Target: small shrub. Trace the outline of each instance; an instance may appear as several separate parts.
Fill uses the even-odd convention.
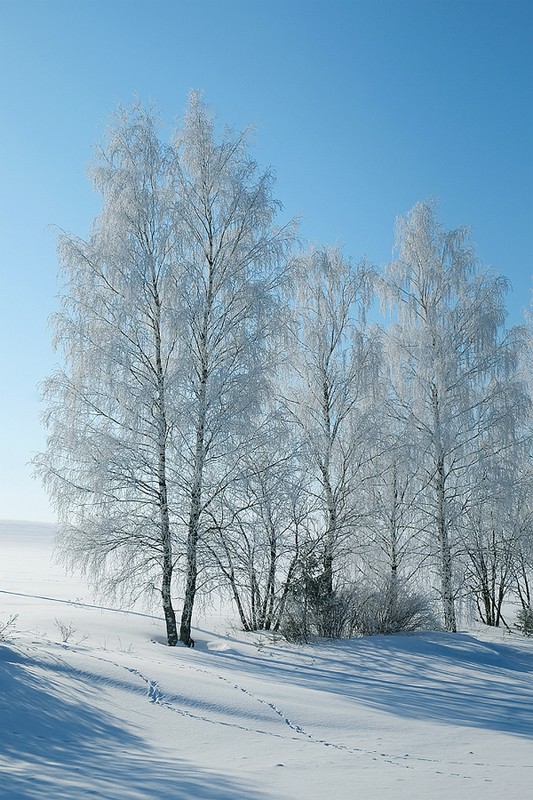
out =
[[[425,595],[411,590],[389,577],[382,584],[364,593],[360,593],[355,605],[353,620],[353,627],[356,632],[362,635],[391,634],[405,632],[413,632],[417,630],[435,630],[438,626],[429,600]]]
[[[15,631],[15,626],[18,619],[19,614],[14,614],[9,617],[6,621],[0,621],[0,641],[6,641],[12,636]]]
[[[307,614],[293,602],[292,598],[287,602],[284,615],[281,621],[280,630],[287,641],[299,644],[309,642],[312,636]]]
[[[337,589],[332,593],[325,592],[322,577],[306,574],[304,580],[295,584],[288,599],[280,628],[282,634],[288,641],[304,643],[316,638],[339,639],[349,637],[353,633],[354,591],[352,587]]]
[[[54,627],[59,631],[61,642],[68,643],[72,638],[76,632],[72,622],[66,623],[56,618],[54,623]]]
[[[77,631],[72,622],[66,623],[56,618],[54,624],[60,635],[61,642],[66,644],[71,642]],[[81,644],[89,638],[87,634],[84,634],[73,643],[77,645]]]
[[[383,579],[378,583],[363,585],[348,584],[328,594],[324,589],[324,581],[318,565],[308,561],[294,585],[289,596],[281,626],[281,631],[287,640],[295,642],[307,642],[316,638],[328,638],[337,639],[360,635],[390,634],[420,630],[434,630],[439,627],[433,612],[430,600],[423,594],[412,590],[403,582],[393,576]]]

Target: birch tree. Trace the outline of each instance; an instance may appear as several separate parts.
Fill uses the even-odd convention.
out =
[[[245,456],[240,479],[223,499],[223,508],[216,514],[217,520],[211,539],[211,552],[216,562],[215,575],[222,576],[236,605],[243,630],[279,630],[288,598],[307,536],[306,524],[309,516],[308,495],[305,485],[306,475],[289,426],[279,411],[266,417],[263,434]]]
[[[371,270],[364,262],[354,268],[342,255],[338,248],[313,249],[300,261],[296,303],[297,339],[293,361],[293,376],[290,380],[287,400],[306,455],[310,491],[317,501],[320,526],[315,552],[321,564],[320,581],[326,609],[333,597],[337,567],[362,511],[358,494],[363,473],[362,466],[368,456],[364,442],[369,430],[366,424],[376,353],[364,329],[364,315],[371,298]]]
[[[119,112],[91,171],[94,185],[104,204],[87,241],[66,234],[60,237],[59,254],[64,282],[60,310],[53,320],[55,343],[65,365],[44,382],[48,436],[46,450],[35,462],[57,509],[62,530],[61,547],[69,561],[82,566],[101,584],[114,593],[128,588],[137,595],[156,586],[161,596],[169,646],[177,643],[176,621],[171,595],[175,557],[171,525],[172,489],[169,485],[169,463],[175,458],[175,428],[174,399],[177,384],[179,327],[168,186],[171,152],[158,141],[155,119],[139,107]]]
[[[175,233],[180,263],[179,289],[181,322],[185,344],[182,367],[186,381],[181,399],[181,475],[182,519],[186,532],[186,576],[180,640],[191,645],[191,625],[199,571],[199,549],[203,535],[212,528],[212,503],[238,478],[244,453],[253,445],[253,419],[259,413],[262,399],[269,388],[269,374],[276,362],[276,342],[282,323],[284,302],[282,290],[287,268],[286,256],[295,232],[292,224],[279,228],[275,222],[280,206],[273,195],[273,171],[261,171],[249,153],[248,132],[237,134],[227,131],[217,140],[214,121],[197,93],[192,95],[184,122],[174,144],[176,157],[173,176]]]
[[[532,502],[533,466],[532,406],[530,402],[529,414],[520,416],[520,429],[523,434],[525,445],[523,449],[522,456],[517,465],[521,480],[514,487],[513,495],[517,496],[514,519],[515,525],[519,532],[519,543],[514,566],[515,589],[522,608],[522,622],[528,622],[530,632],[533,621],[533,506]],[[528,389],[529,398],[533,400],[533,316],[531,308],[526,316],[525,341],[521,361],[521,371]]]
[[[379,433],[371,455],[371,466],[365,488],[365,500],[368,507],[365,528],[368,533],[368,545],[365,564],[370,572],[375,574],[380,582],[389,586],[392,599],[396,596],[399,586],[407,583],[418,573],[427,559],[426,534],[424,528],[425,521],[419,509],[419,499],[424,486],[418,463],[417,451],[407,432],[400,427],[387,398],[382,397],[382,413],[375,415],[379,426]]]
[[[65,281],[61,309],[54,322],[56,343],[66,365],[44,383],[49,434],[46,452],[35,461],[59,512],[63,533],[63,549],[109,589],[130,586],[137,593],[155,587],[161,594],[170,646],[179,640],[171,594],[177,566],[185,584],[179,639],[189,646],[199,570],[199,542],[212,525],[212,504],[236,479],[265,393],[282,317],[286,254],[293,238],[293,225],[278,229],[274,221],[280,206],[273,196],[273,172],[260,170],[249,154],[248,133],[225,132],[217,142],[214,122],[198,94],[192,93],[182,126],[167,146],[159,141],[155,118],[139,106],[119,113],[93,170],[93,182],[103,198],[103,208],[87,241],[65,234],[59,243]]]
[[[515,412],[527,402],[516,371],[520,340],[519,331],[504,329],[506,281],[489,271],[482,271],[475,258],[466,229],[445,231],[437,221],[434,205],[419,203],[397,225],[397,259],[386,267],[381,296],[392,308],[397,321],[389,328],[388,335],[394,364],[393,385],[396,406],[412,434],[424,473],[423,481],[426,488],[421,496],[420,508],[426,516],[433,532],[445,626],[450,631],[456,630],[455,602],[459,586],[454,579],[465,511],[476,502],[476,484],[480,461],[489,461],[494,453],[505,448],[512,441]]]

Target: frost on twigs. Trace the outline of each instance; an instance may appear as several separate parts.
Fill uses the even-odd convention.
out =
[[[67,623],[56,618],[54,624],[55,627],[59,633],[61,642],[65,644],[72,642],[74,637],[78,632],[71,621]],[[73,642],[75,644],[80,644],[89,638],[87,634],[84,634]]]
[[[305,642],[317,638],[328,638],[337,639],[363,635],[393,634],[435,629],[439,627],[432,609],[430,600],[423,594],[392,578],[385,578],[379,584],[368,586],[348,585],[333,591],[333,595],[321,593],[319,583],[307,584],[305,593],[294,596],[289,604],[282,631],[287,640]]]
[[[353,627],[357,633],[364,635],[391,634],[413,632],[419,630],[435,630],[438,626],[429,599],[421,593],[411,590],[405,586],[398,586],[392,579],[388,579],[380,586],[365,594],[361,593],[354,605]]]
[[[0,620],[0,641],[6,641],[10,639],[16,631],[16,625],[18,618],[19,614],[13,614],[6,620]]]

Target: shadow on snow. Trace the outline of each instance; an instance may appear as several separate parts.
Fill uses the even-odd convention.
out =
[[[288,661],[283,648],[266,646],[276,659],[275,663],[259,655],[253,658],[231,651],[219,653],[218,657],[231,663],[239,662],[242,668],[259,676],[281,680],[326,693],[333,693],[375,709],[415,720],[420,719],[497,731],[533,739],[533,651],[500,643],[487,643],[467,634],[425,633],[413,635],[364,637],[354,640],[322,644],[305,649],[305,660],[297,657],[294,664]]]
[[[156,797],[165,797],[177,800],[260,800],[261,795],[249,787],[180,759],[167,757],[171,747],[179,754],[179,741],[169,741],[165,759],[137,733],[127,729],[121,721],[91,704],[95,688],[81,680],[78,673],[69,674],[65,683],[62,667],[32,658],[6,645],[0,646],[0,800],[84,800],[88,798],[104,798],[108,800],[152,800]]]

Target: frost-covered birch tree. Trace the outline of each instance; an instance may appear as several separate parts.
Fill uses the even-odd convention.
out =
[[[35,461],[60,515],[63,550],[111,589],[129,586],[136,593],[155,587],[161,594],[170,646],[179,640],[171,595],[177,565],[185,583],[179,639],[191,646],[191,624],[199,571],[199,543],[213,524],[212,505],[238,477],[243,454],[252,444],[255,417],[268,390],[270,366],[276,362],[275,346],[282,324],[282,285],[294,226],[278,228],[274,221],[280,206],[273,196],[273,172],[260,170],[249,154],[248,135],[226,132],[217,140],[214,122],[198,94],[192,93],[183,124],[168,146],[159,142],[154,117],[139,106],[119,114],[94,167],[92,179],[104,202],[87,242],[65,234],[60,240],[60,256],[65,280],[60,311],[54,320],[55,342],[65,365],[45,382],[47,450]]]
[[[175,398],[179,375],[179,339],[181,332],[178,316],[168,177],[171,152],[159,142],[154,118],[138,106],[119,112],[92,169],[93,184],[102,197],[102,209],[86,241],[67,234],[60,237],[59,250],[63,281],[60,309],[53,320],[55,344],[64,365],[43,383],[48,433],[46,450],[35,462],[58,512],[62,532],[60,543],[67,560],[82,566],[112,593],[129,589],[136,595],[155,587],[161,595],[169,646],[178,641],[171,589],[175,558],[171,518],[173,490],[169,483],[169,466],[175,459]]]
[[[504,329],[506,280],[481,270],[475,258],[466,229],[446,231],[439,224],[433,204],[418,203],[397,225],[397,259],[387,266],[382,285],[382,297],[392,308],[397,321],[388,329],[389,343],[393,364],[392,383],[396,408],[411,432],[423,471],[424,490],[420,506],[433,532],[445,626],[452,631],[456,629],[455,601],[459,587],[455,575],[467,511],[479,498],[477,487],[481,461],[489,464],[494,454],[512,443],[516,411],[525,406],[526,398],[516,372],[520,340],[519,331]]]
[[[520,416],[520,430],[524,439],[522,457],[516,464],[521,479],[513,485],[513,495],[516,499],[514,508],[515,512],[514,518],[515,526],[519,532],[519,539],[514,566],[514,577],[515,587],[523,612],[522,622],[528,621],[530,631],[533,621],[533,491],[533,434],[532,405],[530,401],[529,414]],[[526,316],[525,343],[521,356],[521,372],[528,389],[530,400],[533,400],[533,302],[529,312]]]
[[[364,262],[354,267],[336,247],[310,250],[300,261],[296,305],[297,340],[294,349],[293,374],[288,383],[287,404],[299,433],[307,462],[309,491],[315,497],[319,521],[315,553],[321,566],[320,583],[325,609],[333,598],[336,572],[358,519],[362,515],[360,486],[368,453],[365,441],[370,429],[366,424],[374,374],[376,352],[364,328],[365,313],[371,298],[371,270]]]
[[[305,484],[307,475],[301,461],[291,428],[280,409],[276,409],[264,419],[262,434],[257,436],[254,445],[244,456],[240,478],[223,499],[223,507],[216,512],[220,523],[214,528],[210,543],[210,550],[216,564],[215,576],[222,576],[236,605],[243,630],[279,630],[302,552],[307,540],[308,503],[309,499]]]
[[[276,362],[276,346],[283,320],[282,288],[286,275],[286,257],[294,232],[292,224],[279,228],[275,222],[280,206],[273,196],[273,172],[260,170],[250,154],[247,133],[235,134],[228,130],[217,140],[213,118],[197,94],[192,94],[184,123],[175,140],[174,191],[174,231],[180,268],[179,284],[181,328],[184,339],[182,368],[185,381],[180,403],[180,487],[182,521],[186,534],[186,576],[180,640],[191,645],[191,622],[198,581],[201,538],[213,527],[213,504],[239,476],[245,453],[253,447],[254,421],[260,411],[262,399],[269,390],[269,372]]]
[[[427,556],[423,517],[420,511],[418,501],[424,486],[419,467],[416,446],[402,422],[397,417],[394,406],[389,395],[388,373],[384,369],[380,375],[382,393],[376,398],[376,411],[372,418],[380,431],[370,443],[370,469],[365,485],[367,548],[365,559],[366,572],[375,575],[379,585],[388,585],[393,598],[397,595],[399,586],[406,584],[418,573]]]

